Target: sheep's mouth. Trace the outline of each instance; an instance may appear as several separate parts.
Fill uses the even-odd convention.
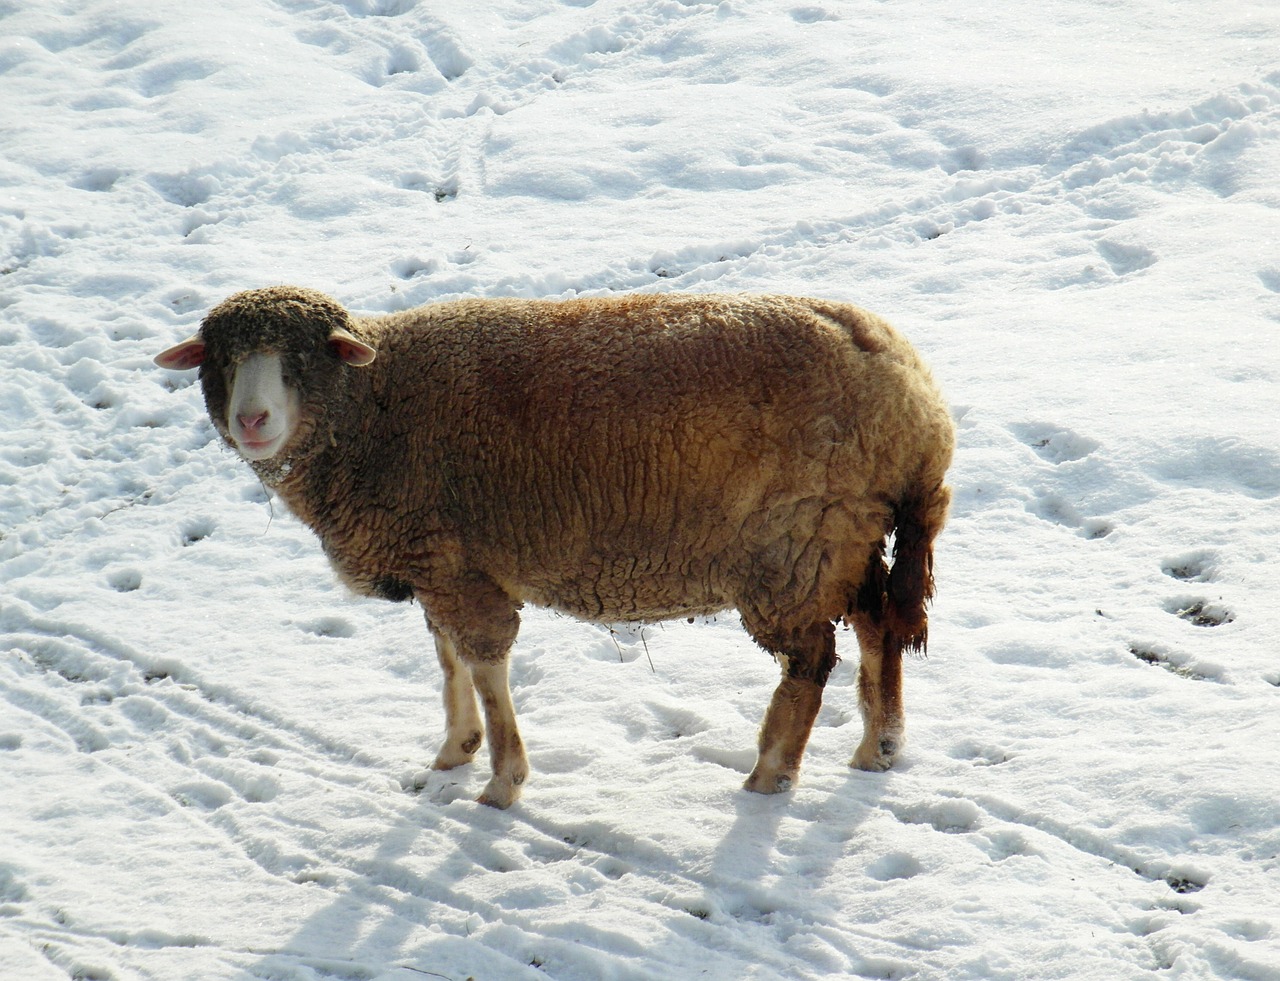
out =
[[[262,461],[275,456],[284,443],[283,435],[279,435],[263,440],[253,440],[232,435],[232,439],[239,454],[248,461]]]

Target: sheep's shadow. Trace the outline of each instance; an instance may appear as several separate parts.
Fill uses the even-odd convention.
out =
[[[822,790],[801,788],[782,795],[763,796],[740,789],[733,799],[734,821],[711,855],[707,901],[734,917],[761,918],[790,906],[798,894],[811,898],[833,874],[840,860],[856,847],[857,830],[872,813],[876,805],[867,797],[880,795],[871,782],[858,779],[854,770],[846,779]]]
[[[852,773],[844,779],[827,773],[811,787],[769,797],[727,787],[724,802],[733,818],[718,840],[708,838],[700,859],[689,846],[677,854],[664,849],[661,834],[636,834],[637,824],[609,816],[607,808],[576,822],[551,815],[527,800],[504,812],[471,805],[468,799],[477,775],[459,774],[457,780],[417,794],[416,801],[378,828],[376,846],[340,857],[347,876],[330,887],[333,899],[298,923],[291,936],[259,963],[264,975],[288,975],[299,968],[410,977],[546,979],[527,955],[540,931],[533,923],[508,924],[512,911],[495,895],[479,900],[498,880],[478,888],[475,876],[524,868],[530,858],[558,877],[583,882],[602,872],[599,901],[604,903],[618,883],[635,874],[653,885],[651,900],[689,914],[687,921],[655,911],[652,928],[666,930],[677,946],[700,944],[706,930],[721,930],[735,923],[768,924],[775,918],[806,923],[824,903],[826,884],[857,844],[858,828],[877,809],[878,783]],[[585,925],[600,957],[629,941],[601,924]],[[637,896],[634,881],[623,889],[631,900]],[[526,888],[545,890],[534,882]]]
[[[298,923],[286,942],[262,955],[252,977],[342,977],[433,978],[456,981],[469,977],[545,981],[545,975],[510,951],[471,937],[471,932],[496,919],[497,909],[481,906],[459,886],[475,868],[500,866],[505,814],[484,808],[460,814],[426,795],[420,795],[416,804],[377,831],[378,846],[362,856],[357,850],[343,857],[348,875],[330,887],[334,898]],[[432,853],[432,839],[444,846]]]

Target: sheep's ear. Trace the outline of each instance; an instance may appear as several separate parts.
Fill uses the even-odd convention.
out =
[[[359,367],[368,365],[374,361],[376,356],[376,349],[346,331],[336,327],[330,334],[328,340],[329,345],[344,362],[350,365]]]
[[[203,363],[205,356],[205,343],[197,334],[162,352],[154,357],[154,362],[161,367],[174,370],[185,370],[197,367]]]

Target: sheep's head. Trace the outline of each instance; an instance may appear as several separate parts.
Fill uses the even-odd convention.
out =
[[[156,364],[171,369],[200,368],[200,378],[209,415],[220,433],[247,460],[255,464],[281,460],[313,434],[331,393],[341,389],[341,375],[347,366],[365,367],[375,359],[376,350],[355,335],[349,315],[338,303],[318,292],[295,287],[273,287],[237,293],[212,309],[196,334],[155,357]]]

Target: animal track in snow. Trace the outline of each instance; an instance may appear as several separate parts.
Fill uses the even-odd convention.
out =
[[[342,6],[354,17],[392,17],[404,15],[415,7],[417,0],[342,0]]]
[[[1162,876],[1165,883],[1175,892],[1181,894],[1193,893],[1202,890],[1207,884],[1207,877],[1202,877],[1195,874],[1185,874],[1178,872],[1172,871]]]
[[[1083,459],[1099,448],[1100,444],[1096,441],[1079,435],[1068,429],[1045,423],[1035,422],[1010,426],[1011,431],[1043,459],[1053,464],[1058,465]]]
[[[110,191],[125,173],[119,169],[114,167],[105,166],[91,168],[69,183],[72,187],[98,193]]]
[[[219,180],[210,174],[200,174],[189,172],[176,174],[152,174],[147,179],[148,183],[166,200],[181,207],[190,208],[206,203],[221,187]]]
[[[391,79],[399,75],[413,74],[421,70],[422,66],[418,52],[409,46],[401,45],[393,48],[388,51],[384,70],[386,79]]]
[[[1273,926],[1264,919],[1240,919],[1223,925],[1226,933],[1246,942],[1255,942],[1268,939],[1273,935]]]
[[[1100,443],[1063,427],[1040,422],[1009,425],[1009,432],[1042,460],[1057,469],[1085,460],[1099,448]],[[1030,512],[1047,521],[1061,525],[1088,539],[1103,539],[1115,529],[1107,520],[1083,516],[1076,506],[1062,494],[1048,487],[1037,488],[1033,498],[1025,505]],[[1058,474],[1050,478],[1054,483],[1068,478]]]
[[[110,587],[118,592],[131,592],[139,589],[142,582],[142,574],[137,568],[129,567],[115,570],[108,575],[107,580]]]
[[[300,629],[315,636],[325,638],[350,638],[356,636],[356,627],[343,617],[327,616],[296,624]]]
[[[1044,815],[1025,811],[1019,805],[988,795],[963,796],[957,793],[944,791],[944,798],[962,804],[973,813],[972,827],[979,827],[997,852],[1045,854],[1049,843],[1064,845],[1078,853],[1100,859],[1115,867],[1126,869],[1151,882],[1163,882],[1176,893],[1182,894],[1200,891],[1208,884],[1209,876],[1200,871],[1161,861],[1143,861],[1130,849],[1108,841],[1098,832],[1085,827],[1074,826]],[[1023,829],[1035,832],[1048,841],[1030,838]]]
[[[453,82],[461,78],[475,63],[473,58],[450,36],[440,31],[433,31],[425,41],[427,52],[435,68],[446,81]]]
[[[1158,666],[1177,676],[1191,680],[1220,680],[1214,676],[1191,666],[1187,657],[1162,650],[1155,646],[1134,644],[1128,649],[1134,657],[1147,664]]]
[[[1030,512],[1045,520],[1076,531],[1081,536],[1092,540],[1106,537],[1114,530],[1111,524],[1101,519],[1083,517],[1075,507],[1059,495],[1043,490],[1027,506]]]
[[[906,805],[899,803],[889,803],[884,806],[903,824],[926,824],[941,832],[952,834],[973,831],[980,823],[981,811],[973,802],[962,797],[948,797],[932,801]]]
[[[459,189],[456,168],[450,176],[437,180],[420,171],[412,171],[401,174],[398,180],[399,187],[407,190],[431,193],[437,203],[441,203],[456,198]]]
[[[181,533],[180,541],[184,547],[193,545],[209,537],[216,528],[216,522],[208,518],[203,518],[188,522]]]
[[[465,266],[476,260],[478,254],[468,249],[453,251],[446,256],[434,255],[426,257],[415,255],[396,260],[391,263],[391,270],[400,279],[408,281],[423,275],[431,275],[455,268]]]
[[[711,728],[711,723],[694,709],[679,705],[662,704],[650,699],[645,706],[657,723],[659,738],[679,739],[699,734]]]
[[[219,67],[213,63],[179,58],[175,59],[154,59],[131,72],[131,82],[133,87],[143,98],[148,100],[171,94],[187,82],[198,82],[217,73]]]
[[[1221,604],[1198,598],[1179,597],[1167,601],[1164,607],[1166,611],[1198,627],[1214,627],[1233,622],[1235,618],[1234,613]]]
[[[949,754],[954,759],[967,761],[978,767],[996,766],[1007,762],[1013,758],[1012,754],[993,746],[979,744],[971,740],[966,740],[953,747]]]
[[[913,877],[925,871],[920,862],[912,855],[902,852],[892,852],[877,859],[867,866],[866,873],[869,877],[877,881],[886,882],[898,879],[905,879]]]
[[[1098,243],[1097,249],[1117,276],[1124,276],[1148,268],[1157,261],[1157,255],[1142,245],[1103,240]]]
[[[1161,565],[1162,572],[1169,577],[1186,582],[1212,582],[1216,577],[1216,568],[1214,562],[1214,553],[1206,550],[1198,550],[1164,560]]]

